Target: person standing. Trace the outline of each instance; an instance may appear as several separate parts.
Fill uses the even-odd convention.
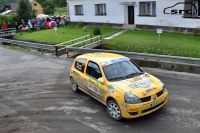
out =
[[[7,30],[8,28],[7,24],[5,23],[4,22],[2,26],[4,30]]]
[[[16,33],[20,32],[19,31],[19,27],[18,22],[15,22],[15,25]]]

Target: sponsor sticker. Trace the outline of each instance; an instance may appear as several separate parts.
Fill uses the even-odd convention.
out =
[[[149,74],[145,74],[141,75],[141,78],[148,78],[149,76]]]
[[[133,84],[129,85],[131,88],[147,88],[151,85],[152,81],[149,79],[145,79],[140,81],[139,81]]]
[[[129,58],[117,58],[119,59],[114,59],[104,62],[101,63],[101,66],[104,67],[104,66],[112,64],[118,62],[130,60]]]
[[[115,91],[114,86],[110,84],[109,87],[108,85],[106,91],[113,94]]]
[[[149,93],[157,89],[156,87],[148,89],[146,91],[142,92],[143,96],[145,96]]]
[[[88,82],[88,89],[89,89],[94,92],[100,95],[99,90],[100,89],[96,86],[95,86],[92,84]]]

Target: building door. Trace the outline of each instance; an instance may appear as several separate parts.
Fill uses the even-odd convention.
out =
[[[128,24],[134,24],[134,6],[128,6]]]

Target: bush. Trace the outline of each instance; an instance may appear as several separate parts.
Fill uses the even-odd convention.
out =
[[[188,29],[185,29],[183,33],[186,34],[188,33]]]
[[[96,35],[101,35],[101,30],[97,27],[93,30],[93,34]]]
[[[169,33],[174,33],[174,27],[169,27]]]
[[[84,26],[83,29],[84,32],[88,31],[87,30],[87,26]]]
[[[78,27],[83,27],[83,22],[81,21],[78,22]]]
[[[193,35],[196,36],[199,34],[199,29],[198,28],[194,28],[193,31]]]
[[[95,28],[96,24],[95,26],[95,23],[93,23],[89,26],[92,28]]]
[[[109,28],[110,26],[109,22],[107,21],[108,22],[104,23],[104,28]]]
[[[181,28],[178,28],[177,33],[181,34],[179,33],[181,33]]]
[[[74,28],[75,26],[75,24],[73,23],[69,23],[68,26]]]

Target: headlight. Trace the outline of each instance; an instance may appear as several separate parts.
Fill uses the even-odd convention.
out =
[[[167,91],[167,90],[163,82],[161,82],[162,88],[163,89],[163,93]]]
[[[125,97],[125,102],[129,104],[141,103],[141,101],[138,97],[134,95],[129,93],[125,93],[124,99]]]

